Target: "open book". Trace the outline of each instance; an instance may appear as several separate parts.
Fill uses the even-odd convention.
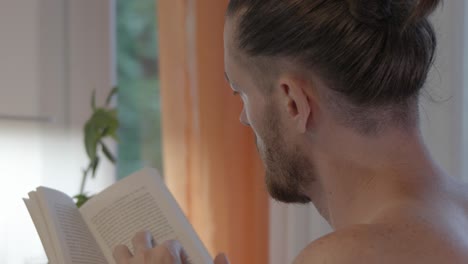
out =
[[[149,169],[145,169],[121,180],[90,199],[79,210],[75,205],[73,199],[61,192],[41,186],[35,191],[29,193],[29,198],[24,200],[34,223],[51,264],[66,263],[111,263],[115,263],[112,256],[113,249],[116,245],[125,244],[133,251],[131,240],[136,232],[144,230],[150,231],[158,244],[168,240],[178,240],[185,249],[192,264],[201,264],[212,263],[212,258],[202,243],[156,171]]]

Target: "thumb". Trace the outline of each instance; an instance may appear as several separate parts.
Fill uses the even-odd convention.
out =
[[[225,254],[221,254],[217,255],[214,261],[214,264],[229,264],[229,260],[227,258]]]

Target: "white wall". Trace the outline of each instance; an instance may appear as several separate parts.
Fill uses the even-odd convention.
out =
[[[0,91],[0,170],[2,182],[2,191],[0,191],[0,207],[2,211],[0,217],[0,263],[19,263],[29,257],[41,253],[37,239],[25,213],[21,198],[28,191],[40,183],[41,159],[41,142],[40,137],[41,123],[36,121],[16,122],[8,120],[17,118],[34,119],[40,118],[38,97],[40,92],[38,64],[39,60],[38,51],[39,47],[38,26],[39,17],[38,8],[38,2],[25,0],[15,1],[0,1],[0,78],[1,82]],[[27,240],[21,245],[30,248],[32,252],[22,259],[18,252],[20,250],[19,241]]]
[[[468,85],[468,74],[465,73],[468,71],[468,19],[463,15],[464,20],[463,27],[464,31],[462,36],[464,37],[463,42],[463,74],[462,72],[463,78],[463,85],[462,89],[463,93],[462,97],[463,99],[462,107],[461,111],[463,116],[463,128],[462,133],[463,137],[462,142],[462,157],[461,161],[462,165],[462,176],[465,181],[468,181],[468,161],[467,163],[468,155],[468,91],[466,86]],[[460,8],[465,13],[463,14],[468,14],[468,4],[464,4],[464,8]]]
[[[46,78],[43,88],[47,90],[43,94],[42,109],[47,112],[52,112],[57,121],[45,130],[45,138],[43,148],[47,156],[55,158],[45,160],[45,167],[43,184],[61,189],[68,193],[76,193],[81,180],[81,169],[87,165],[82,133],[83,126],[91,114],[91,94],[94,89],[97,94],[97,104],[102,105],[113,84],[112,80],[111,47],[110,0],[88,1],[45,0],[52,4],[45,9],[49,12],[55,8],[53,2],[61,2],[65,8],[64,23],[63,47],[57,49],[50,48],[42,53],[44,60],[48,62],[51,78]],[[98,189],[112,181],[114,176],[110,164],[105,162],[100,165],[101,174],[96,177],[96,181],[89,183],[89,190]],[[55,35],[59,26],[50,19],[49,23],[43,26],[43,33]],[[55,56],[63,62],[56,62],[54,67],[50,67],[49,60]],[[48,36],[43,38],[45,46],[52,47],[53,43]],[[60,79],[63,75],[66,89],[61,89]],[[62,176],[66,167],[67,169],[67,177]],[[51,96],[55,96],[55,103],[51,103]],[[40,76],[46,76],[45,72]],[[61,93],[61,98],[57,95]],[[57,163],[62,165],[57,167]],[[49,87],[58,87],[54,89]]]
[[[0,263],[45,263],[43,250],[31,220],[21,199],[37,186],[42,185],[53,187],[72,195],[78,193],[81,177],[81,170],[87,163],[84,149],[81,129],[86,119],[90,114],[90,98],[92,89],[96,89],[101,103],[111,86],[110,13],[109,0],[91,1],[45,0],[0,0],[0,7],[0,147],[0,170],[3,187],[0,193]],[[98,180],[90,183],[87,191],[94,192],[111,183],[114,178],[113,167],[104,163],[97,176]]]
[[[466,29],[464,20],[465,8],[465,2],[460,0],[454,1],[444,1],[444,5],[433,15],[434,26],[438,35],[439,45],[436,56],[436,61],[421,99],[421,128],[426,142],[433,157],[450,176],[464,178],[463,159],[467,158],[463,154],[465,147],[464,141],[467,135],[463,131],[466,116],[463,110],[468,101],[464,101],[466,81],[464,75],[466,61],[464,57],[465,51],[465,33]]]
[[[421,102],[421,128],[428,147],[434,158],[448,174],[468,181],[468,164],[466,160],[468,156],[468,93],[465,88],[468,83],[468,74],[464,74],[467,69],[468,57],[466,50],[468,39],[468,24],[463,15],[468,13],[468,7],[463,0],[444,1],[444,4],[433,17],[435,27],[438,33],[439,47],[434,70],[431,73],[428,84],[423,94]],[[270,264],[291,263],[300,250],[313,240],[330,231],[330,227],[326,223],[312,206],[304,207],[292,205],[281,205],[271,201],[270,250]]]
[[[1,38],[0,47],[0,77],[2,81],[2,86],[0,90],[0,115],[11,115],[32,116],[36,115],[38,108],[38,103],[35,99],[38,95],[38,84],[39,77],[37,69],[39,59],[37,50],[39,46],[38,27],[39,16],[37,11],[38,7],[38,1],[19,0],[15,1],[0,1],[0,34]],[[27,76],[23,75],[25,71],[29,74]],[[11,27],[15,24],[15,30]]]

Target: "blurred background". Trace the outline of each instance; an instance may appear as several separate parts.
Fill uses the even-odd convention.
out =
[[[158,168],[186,214],[211,252],[227,252],[233,263],[288,263],[307,243],[331,230],[312,206],[283,205],[270,201],[264,189],[262,167],[257,157],[251,132],[237,123],[241,105],[229,92],[223,76],[222,30],[227,0],[196,0],[184,1],[162,0],[0,0],[0,173],[2,181],[0,196],[0,263],[46,263],[45,253],[22,199],[39,185],[51,187],[73,196],[79,192],[83,170],[89,162],[83,143],[83,126],[92,114],[91,99],[95,90],[97,106],[104,105],[106,97],[114,86],[118,86],[117,98],[109,106],[117,109],[119,122],[118,141],[105,141],[118,162],[101,161],[95,178],[86,183],[86,193],[96,193],[121,178],[145,166]],[[449,174],[468,181],[468,93],[465,87],[468,83],[467,71],[468,25],[465,17],[468,7],[464,0],[446,2],[432,18],[440,38],[436,64],[422,96],[421,109],[422,132],[434,157]]]

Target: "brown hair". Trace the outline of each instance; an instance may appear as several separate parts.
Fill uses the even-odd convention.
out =
[[[438,5],[441,0],[230,0],[227,16],[237,16],[236,47],[250,58],[286,58],[297,63],[302,68],[312,70],[319,75],[333,91],[342,97],[361,113],[366,109],[380,107],[385,109],[411,105],[409,101],[416,98],[424,84],[433,61],[436,44],[435,32],[427,17],[431,14]]]

